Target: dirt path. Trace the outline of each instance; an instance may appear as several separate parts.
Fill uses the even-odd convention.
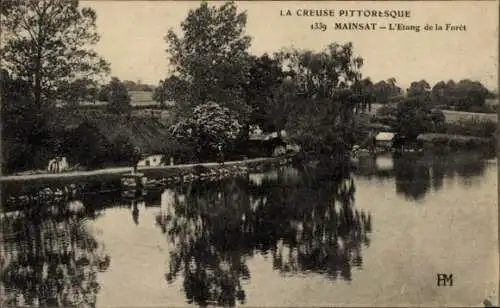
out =
[[[40,174],[22,175],[0,176],[0,182],[26,181],[49,180],[80,179],[84,178],[106,176],[112,176],[130,174],[133,169],[130,167],[116,167],[112,168],[108,168],[88,171],[80,171],[60,173],[48,173]],[[165,166],[143,167],[138,167],[138,171],[146,172],[151,171],[157,171],[157,172],[173,170],[180,170],[192,168],[196,166],[203,166],[208,168],[212,167],[222,166],[219,162],[211,162],[210,163],[192,164]],[[277,161],[281,158],[257,158],[238,161],[230,161],[224,162],[223,166],[243,165],[253,163]]]

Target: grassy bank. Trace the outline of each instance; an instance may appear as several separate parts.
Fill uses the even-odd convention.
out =
[[[492,138],[484,138],[472,136],[460,135],[455,134],[435,133],[426,133],[421,135],[416,139],[423,144],[424,148],[456,149],[488,148],[494,148],[494,142]]]
[[[447,110],[442,110],[443,113],[445,117],[445,122],[448,123],[455,123],[459,121],[469,120],[482,121],[491,121],[495,123],[499,122],[498,121],[498,115],[495,113],[481,113],[467,112]]]
[[[454,123],[460,120],[472,120],[485,121],[490,120],[488,121],[498,122],[498,117],[497,113],[489,113],[467,112],[462,111],[444,110],[440,110],[444,113],[446,123]],[[387,104],[379,104],[377,103],[372,105],[372,109],[368,113],[373,116],[377,115],[377,111]]]

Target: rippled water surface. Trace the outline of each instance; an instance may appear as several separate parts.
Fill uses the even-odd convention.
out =
[[[370,305],[447,305],[478,306],[489,296],[494,303],[498,300],[497,162],[473,155],[435,156],[406,154],[398,158],[383,156],[376,159],[361,159],[350,175],[340,178],[323,168],[274,167],[242,177],[202,183],[192,183],[152,189],[144,196],[128,197],[105,183],[87,183],[70,199],[45,197],[35,188],[4,186],[4,202],[8,204],[2,216],[3,245],[1,264],[2,304],[32,305],[139,306],[233,305],[253,306]],[[436,287],[436,273],[453,273],[453,287]],[[39,197],[26,195],[28,190]]]

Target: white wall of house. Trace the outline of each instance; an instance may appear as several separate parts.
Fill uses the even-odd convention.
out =
[[[69,169],[69,164],[66,157],[57,157],[55,158],[50,160],[47,167],[47,171],[51,173],[57,173],[65,171]]]
[[[164,155],[152,155],[143,159],[138,162],[137,166],[141,167],[148,166],[158,166],[162,165],[162,160],[163,162]]]

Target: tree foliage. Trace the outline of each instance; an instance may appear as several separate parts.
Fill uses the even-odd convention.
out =
[[[37,108],[34,102],[33,95],[29,83],[23,80],[15,78],[5,70],[1,71],[1,99],[2,151],[2,172],[11,172],[35,167],[36,152],[41,154],[40,148],[47,143],[51,133],[47,129],[45,117],[45,110]]]
[[[421,99],[429,100],[430,98],[431,88],[428,82],[422,79],[422,80],[414,82],[411,83],[409,88],[407,89],[406,96],[409,97],[418,97]]]
[[[405,99],[397,104],[395,115],[394,130],[400,135],[405,137],[410,141],[414,141],[419,134],[438,130],[444,123],[445,118],[442,112],[431,108],[430,102],[421,97],[414,96]]]
[[[154,89],[153,94],[153,100],[154,100],[162,104],[168,101],[188,102],[190,98],[189,94],[190,86],[188,82],[174,75],[170,77],[160,81],[158,86]]]
[[[474,111],[474,109],[484,106],[487,97],[491,96],[491,92],[483,85],[479,82],[466,79],[460,81],[457,83],[451,79],[447,82],[441,81],[435,84],[431,92],[431,96],[434,103],[438,105],[442,105],[449,108],[466,111]]]
[[[238,13],[236,5],[232,2],[228,2],[216,7],[204,2],[197,9],[190,10],[186,18],[181,24],[182,36],[177,35],[173,30],[169,30],[165,38],[168,46],[167,51],[170,57],[170,62],[173,67],[173,74],[186,83],[188,90],[188,97],[178,96],[176,100],[195,106],[210,101],[215,101],[237,110],[241,106],[244,92],[243,88],[246,82],[246,67],[248,63],[248,55],[247,50],[250,45],[251,38],[244,34],[247,18],[246,12]]]
[[[353,86],[353,90],[356,95],[358,95],[360,102],[356,109],[356,113],[360,111],[365,112],[367,109],[371,111],[372,104],[376,101],[375,88],[373,83],[370,78],[363,78],[363,79],[355,82]]]
[[[96,81],[88,78],[80,78],[82,79],[77,79],[72,82],[63,81],[60,85],[58,91],[58,96],[62,101],[71,105],[76,105],[82,101],[86,101],[93,102],[97,100],[99,91],[98,85]]]
[[[286,120],[287,112],[286,108],[290,100],[294,95],[294,87],[289,80],[285,80],[285,74],[282,69],[280,60],[265,54],[259,57],[253,55],[252,60],[248,74],[248,84],[246,88],[246,101],[252,109],[250,120],[251,124],[256,124],[260,126],[266,131],[282,130]]]
[[[130,112],[131,107],[130,103],[131,99],[125,86],[117,77],[113,77],[110,82],[108,86],[109,92],[107,108],[110,112],[115,113],[126,113]]]
[[[402,93],[401,87],[397,86],[397,82],[395,78],[390,78],[386,81],[384,80],[380,81],[373,85],[373,93],[376,102],[384,104],[389,102],[390,98],[400,96]]]
[[[324,50],[317,52],[309,50],[301,50],[297,49],[285,50],[280,51],[276,55],[285,66],[285,72],[292,77],[300,93],[307,98],[318,99],[331,97],[337,88],[350,88],[356,81],[361,79],[361,74],[359,70],[363,64],[363,59],[354,55],[354,52],[352,43],[341,44],[334,42],[327,46]]]
[[[153,91],[153,89],[154,87],[150,85],[141,83],[140,79],[136,82],[128,80],[124,80],[123,83],[127,91],[142,91],[149,92]]]
[[[174,133],[179,141],[186,144],[190,144],[196,151],[199,160],[203,160],[207,158],[214,158],[221,152],[229,152],[236,142],[241,132],[242,127],[235,112],[214,102],[208,102],[194,108],[192,115],[183,121],[176,124],[173,129]]]
[[[331,43],[322,52],[315,52],[307,50],[293,50],[286,52],[282,51],[277,56],[282,59],[285,66],[285,71],[289,76],[297,92],[291,112],[289,112],[286,126],[289,136],[301,145],[306,154],[327,159],[332,155],[341,157],[353,144],[354,115],[357,109],[363,101],[361,93],[353,86],[358,84],[361,79],[360,69],[363,63],[363,58],[354,55],[353,45],[349,43],[343,44]]]
[[[34,101],[38,106],[58,96],[60,87],[65,87],[76,80],[84,78],[92,78],[101,73],[109,71],[108,63],[89,47],[95,45],[99,39],[96,29],[96,13],[93,9],[85,7],[81,8],[77,0],[68,1],[52,0],[29,0],[23,1],[7,0],[2,2],[1,11],[1,23],[4,45],[1,51],[2,65],[21,79],[28,81],[33,89]]]

